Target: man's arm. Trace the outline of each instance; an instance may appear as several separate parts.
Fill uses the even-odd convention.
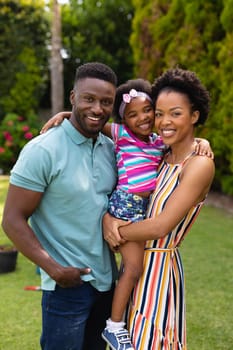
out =
[[[6,234],[15,245],[20,252],[37,265],[41,267],[45,271],[62,287],[71,287],[81,283],[80,275],[85,274],[90,272],[90,269],[80,269],[72,267],[64,267],[57,263],[46,251],[42,246],[28,223],[28,219],[33,213],[42,199],[43,193],[29,190],[10,184],[9,187],[3,214],[2,227]]]

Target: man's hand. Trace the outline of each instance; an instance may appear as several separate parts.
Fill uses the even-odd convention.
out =
[[[62,266],[58,269],[57,269],[55,273],[51,274],[50,273],[51,278],[55,280],[60,287],[65,288],[74,287],[82,284],[83,282],[81,278],[81,276],[87,274],[91,272],[91,268],[84,268],[66,267],[62,267]]]

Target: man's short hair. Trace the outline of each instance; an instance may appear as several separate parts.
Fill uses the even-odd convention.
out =
[[[115,86],[117,86],[117,77],[114,71],[108,66],[102,63],[98,62],[90,62],[82,65],[77,68],[75,78],[75,84],[79,80],[86,78],[94,78],[106,81],[111,83]]]

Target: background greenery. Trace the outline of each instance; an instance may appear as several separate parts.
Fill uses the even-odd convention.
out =
[[[187,324],[188,350],[231,350],[233,342],[232,321],[233,310],[232,295],[233,281],[232,277],[233,265],[232,253],[233,249],[233,238],[232,234],[233,216],[221,210],[206,205],[201,212],[189,235],[185,239],[180,249],[183,259],[186,278]],[[0,274],[0,298],[1,302],[0,321],[0,350],[39,350],[39,341],[41,325],[41,315],[40,304],[41,292],[25,291],[24,286],[29,285],[39,285],[39,277],[36,273],[35,266],[19,253],[16,271],[8,274]],[[0,177],[0,222],[8,181],[8,177]],[[0,244],[9,242],[0,227]]]
[[[130,78],[142,77],[152,81],[167,68],[178,65],[195,71],[210,91],[212,100],[212,109],[207,125],[197,131],[197,135],[209,139],[215,152],[216,172],[213,188],[224,193],[233,195],[233,61],[233,0],[128,0],[70,0],[67,4],[61,5],[63,70],[64,74],[65,108],[70,109],[69,95],[73,82],[75,68],[84,62],[97,60],[107,63],[116,71],[120,83]],[[15,113],[28,119],[33,112],[39,117],[43,114],[41,110],[50,109],[50,84],[51,22],[52,14],[50,4],[56,0],[0,0],[0,20],[1,24],[0,47],[0,122],[7,113]]]

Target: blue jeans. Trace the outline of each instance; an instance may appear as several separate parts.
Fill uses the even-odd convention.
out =
[[[41,349],[46,350],[106,350],[106,344],[100,336],[106,324],[106,319],[110,318],[112,300],[114,288],[107,292],[99,292],[89,283],[83,283],[82,285],[72,288],[62,288],[57,285],[55,291],[43,291],[42,302],[42,324]]]

